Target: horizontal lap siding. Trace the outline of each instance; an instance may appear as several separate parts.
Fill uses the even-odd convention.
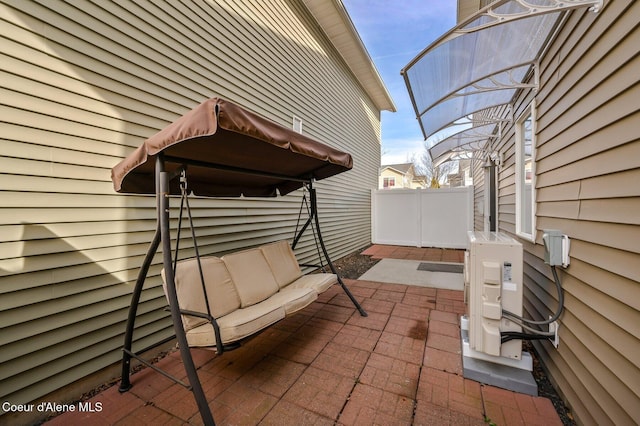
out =
[[[525,311],[533,318],[544,318],[557,308],[557,297],[550,269],[543,261],[542,229],[560,229],[571,238],[571,266],[559,272],[565,296],[565,311],[561,319],[560,344],[558,350],[548,344],[535,343],[552,378],[582,424],[632,424],[640,419],[640,292],[640,141],[639,82],[640,55],[640,2],[609,1],[600,13],[595,14],[582,10],[571,13],[541,63],[540,89],[535,96],[537,106],[536,163],[537,232],[536,245],[523,240],[525,255]],[[499,225],[502,232],[515,234],[514,130],[507,128],[501,149],[505,160],[499,178]],[[517,116],[525,109],[533,95],[524,93],[515,106]]]
[[[329,251],[336,259],[370,242],[370,190],[376,187],[380,150],[379,113],[306,9],[299,2],[279,1],[179,2],[153,3],[145,1],[81,2],[27,2],[15,0],[0,4],[0,119],[3,123],[0,145],[0,236],[0,346],[0,400],[21,403],[31,401],[118,361],[132,285],[155,229],[155,198],[114,194],[109,169],[150,136],[208,97],[223,96],[289,128],[294,115],[302,119],[304,134],[353,154],[354,170],[318,183],[320,217]],[[298,193],[277,200],[191,200],[201,252],[217,254],[293,236],[302,194]],[[135,347],[142,348],[172,335],[159,278],[161,255],[155,257],[139,310]],[[297,251],[302,262],[316,261],[316,250],[310,232]],[[183,258],[195,253],[190,238],[181,242]]]
[[[482,168],[483,163],[479,157],[481,156],[476,153],[471,163],[471,172],[473,177],[474,193],[474,229],[479,230],[484,230],[485,215],[490,213],[485,211],[485,200],[487,188],[485,185],[485,174],[483,166]]]

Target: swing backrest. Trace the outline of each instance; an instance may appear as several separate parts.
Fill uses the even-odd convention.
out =
[[[202,271],[204,278],[208,301],[211,314],[214,318],[219,318],[240,308],[241,304],[240,298],[235,286],[225,264],[220,258],[212,256],[201,257]],[[201,280],[196,258],[178,261],[175,272],[175,278],[176,290],[181,309],[189,310],[203,313],[207,312]],[[183,315],[183,323],[185,330],[190,330],[208,321],[205,319],[187,315]],[[166,282],[164,268],[162,274],[164,290],[166,295]]]
[[[215,318],[219,318],[239,308],[247,307],[263,301],[302,276],[302,272],[295,256],[287,241],[282,240],[255,248],[225,255],[222,259],[214,256],[201,257],[202,271],[208,298],[204,297],[196,257],[177,262],[175,274],[176,289],[181,309],[189,310],[203,313],[207,312],[205,300],[209,300],[211,314]],[[185,329],[189,330],[206,322],[203,318],[184,316],[183,320]],[[163,284],[166,292],[165,274],[162,269]]]
[[[256,304],[268,298],[279,291],[279,287],[267,262],[259,247],[225,255],[222,259],[226,265],[240,298],[241,306],[243,308]]]
[[[262,253],[267,261],[277,283],[280,289],[281,289],[302,276],[302,272],[300,268],[297,260],[288,242],[283,240],[264,245],[260,247]]]

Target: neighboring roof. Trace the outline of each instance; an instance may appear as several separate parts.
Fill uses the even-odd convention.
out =
[[[413,167],[413,163],[401,163],[399,164],[382,165],[381,167],[381,171],[388,168],[392,169],[399,172],[403,174],[405,174]]]
[[[270,121],[227,101],[214,98],[204,102],[147,140],[137,149],[112,169],[112,178],[116,192],[146,194],[155,194],[155,159],[160,153],[164,156],[167,172],[173,172],[185,164],[188,169],[188,186],[196,195],[233,197],[242,196],[266,197],[286,194],[303,186],[304,182],[326,178],[351,169],[353,164],[351,156]],[[180,194],[179,185],[174,178],[171,194]]]
[[[314,17],[320,26],[347,64],[360,83],[379,109],[395,112],[396,107],[363,43],[358,34],[341,0],[303,0],[304,4]]]
[[[580,7],[590,7],[597,11],[602,5],[602,0],[543,0],[534,5],[524,0],[497,0],[459,24],[429,46],[407,65],[402,71],[413,105],[425,139],[463,119],[472,124],[477,115],[490,116],[492,122],[497,123],[511,117],[495,117],[487,111],[511,111],[506,106],[510,103],[518,90],[525,88],[536,88],[538,83],[538,61],[565,11]],[[451,145],[460,148],[460,144],[455,143]],[[490,135],[496,132],[486,132]]]

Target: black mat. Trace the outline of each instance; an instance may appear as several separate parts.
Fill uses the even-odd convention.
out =
[[[421,262],[417,269],[423,271],[437,272],[456,273],[463,273],[463,264],[438,263],[428,262]]]

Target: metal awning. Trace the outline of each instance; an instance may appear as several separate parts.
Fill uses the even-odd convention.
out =
[[[450,160],[467,158],[468,153],[478,151],[484,150],[491,141],[499,137],[499,132],[496,132],[496,127],[495,123],[489,123],[470,127],[452,135],[445,139],[437,143],[428,150],[435,166]]]
[[[510,104],[519,89],[538,87],[538,60],[550,40],[564,13],[569,10],[584,7],[597,11],[603,6],[603,0],[498,0],[461,23],[430,45],[406,66],[402,71],[413,105],[425,139],[453,125],[464,118],[472,124],[476,115],[486,116],[488,110],[511,111],[501,106]],[[451,140],[441,146],[459,150],[477,148],[481,140],[470,144]],[[431,155],[442,160],[449,151],[438,148]],[[496,123],[502,121],[507,117],[496,117]],[[496,131],[482,131],[492,136]],[[487,122],[483,119],[482,126],[487,126]]]

